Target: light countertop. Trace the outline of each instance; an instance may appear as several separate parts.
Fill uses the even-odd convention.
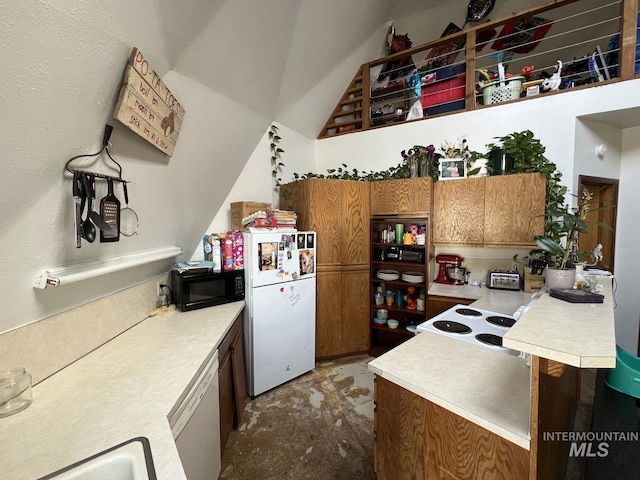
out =
[[[369,363],[369,369],[376,374],[524,448],[529,450],[530,382],[530,370],[519,357],[503,353],[427,331],[419,334]]]
[[[613,306],[614,304],[611,279],[604,277],[601,281],[603,285],[604,304],[579,304],[571,303],[543,294],[533,305],[504,336],[503,341],[504,346],[580,368],[614,368],[616,360],[616,349]]]
[[[530,370],[522,358],[499,352],[432,332],[424,332],[368,363],[370,370],[406,389],[524,448],[529,450],[530,386]],[[546,293],[540,296],[504,337],[504,345],[512,349],[583,368],[615,367],[615,334],[611,285],[604,285],[604,304],[574,304],[552,298]],[[516,291],[495,290],[484,287],[440,285],[434,283],[428,291],[429,295],[474,299],[473,307],[511,315],[520,307],[528,303],[532,294]]]
[[[245,306],[243,301],[184,313],[176,311],[147,319],[39,384],[33,388],[33,404],[23,411],[0,420],[0,471],[3,478],[33,480],[137,436],[148,437],[158,480],[181,480],[185,478],[167,418],[170,413],[184,398],[200,372]]]
[[[487,288],[485,284],[480,287],[468,285],[452,285],[440,284],[433,282],[428,291],[428,295],[433,295],[463,298],[475,300],[473,305],[478,308],[508,315],[512,315],[519,307],[527,304],[533,294],[520,291],[516,291],[493,289]]]

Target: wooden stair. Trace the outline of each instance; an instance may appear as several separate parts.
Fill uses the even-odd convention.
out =
[[[346,90],[338,104],[324,126],[318,138],[324,138],[333,136],[344,133],[350,133],[368,128],[368,115],[364,115],[364,100],[363,92],[368,90],[368,76],[366,79],[366,86],[363,71],[365,66],[361,66]]]

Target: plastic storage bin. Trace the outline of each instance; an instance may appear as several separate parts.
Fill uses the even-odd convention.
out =
[[[615,390],[640,399],[640,359],[616,345],[616,367],[608,371],[604,380],[607,385]]]
[[[524,77],[520,76],[515,76],[509,78],[504,81],[504,85],[503,86],[499,80],[489,83],[482,88],[483,100],[484,105],[499,103],[519,98],[520,96],[521,88]]]

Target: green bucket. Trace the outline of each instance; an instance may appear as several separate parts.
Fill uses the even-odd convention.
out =
[[[640,358],[630,354],[618,346],[616,346],[616,367],[608,371],[604,380],[607,385],[613,389],[636,398],[640,398]]]

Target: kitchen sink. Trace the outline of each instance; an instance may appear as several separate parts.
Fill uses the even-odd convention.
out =
[[[155,472],[148,439],[144,437],[136,437],[59,470],[39,479],[42,480],[156,480]]]

